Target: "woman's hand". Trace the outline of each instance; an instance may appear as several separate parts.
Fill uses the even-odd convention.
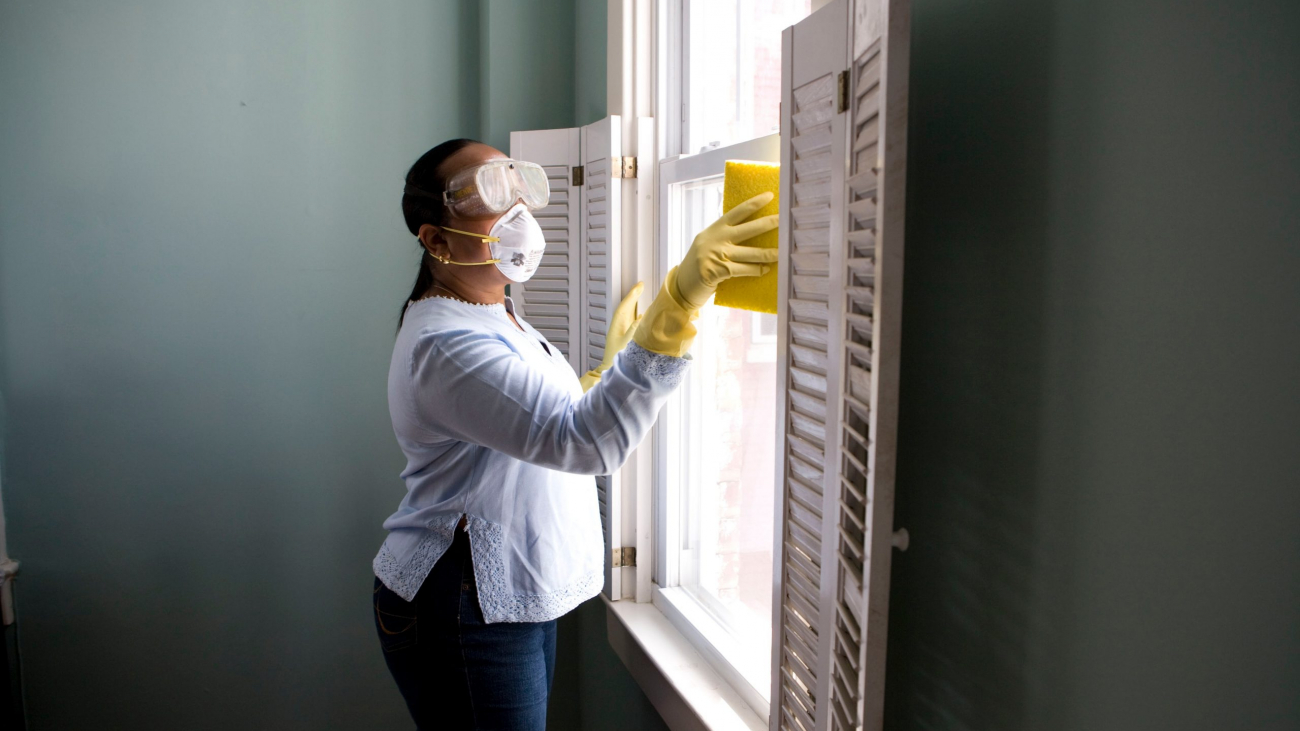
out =
[[[778,228],[778,214],[745,222],[747,218],[772,201],[774,194],[766,191],[738,205],[697,235],[682,262],[668,271],[663,285],[633,334],[633,339],[645,350],[680,358],[688,352],[697,331],[693,323],[700,309],[714,293],[719,283],[735,276],[756,276],[767,273],[779,258],[779,250],[742,246],[737,243]]]
[[[603,372],[612,366],[616,356],[630,341],[634,332],[641,321],[642,316],[638,316],[637,311],[638,300],[644,288],[644,282],[638,282],[629,291],[611,315],[605,342],[604,353],[601,364],[595,369],[589,371],[580,378],[584,393],[596,384]]]
[[[700,309],[714,293],[719,283],[735,276],[756,276],[766,273],[779,259],[778,249],[758,248],[738,245],[742,242],[778,227],[778,215],[774,214],[751,221],[745,220],[770,202],[774,196],[771,192],[764,192],[738,205],[697,235],[678,268],[676,284],[681,302],[689,308]]]
[[[629,291],[611,315],[601,367],[602,372],[612,366],[615,356],[631,341],[633,333],[643,317],[638,314],[638,301],[644,289],[644,282],[638,282]]]

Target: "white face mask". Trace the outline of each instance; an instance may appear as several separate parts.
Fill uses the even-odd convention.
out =
[[[443,225],[442,230],[476,238],[489,244],[490,260],[478,262],[456,262],[445,256],[431,255],[437,260],[445,264],[468,266],[495,264],[502,273],[513,282],[522,283],[532,277],[539,265],[545,250],[546,244],[543,232],[526,205],[520,203],[509,209],[493,226],[488,235],[454,229]]]
[[[546,244],[542,230],[528,208],[523,203],[518,203],[503,215],[492,228],[489,235],[500,240],[489,244],[492,258],[501,260],[495,264],[499,270],[513,282],[522,283],[531,278],[539,266]]]

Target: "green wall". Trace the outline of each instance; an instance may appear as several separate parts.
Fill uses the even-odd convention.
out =
[[[481,136],[505,148],[507,130],[573,124],[572,0],[393,2],[23,2],[0,0],[0,394],[5,402],[3,480],[11,551],[24,565],[17,589],[30,729],[403,728],[410,722],[377,648],[370,617],[370,561],[383,538],[381,523],[400,501],[402,457],[392,437],[384,388],[398,309],[414,278],[417,251],[399,216],[400,183],[408,166],[430,146],[455,135]]]
[[[579,126],[596,122],[609,114],[607,103],[607,10],[608,0],[574,0],[575,8],[574,32],[580,41],[575,44],[574,57],[575,86],[574,93],[574,122]]]
[[[1294,729],[1300,726],[1300,532],[1300,452],[1291,443],[1300,432],[1300,285],[1300,134],[1300,5],[1282,0],[1239,3],[1108,0],[1096,2],[915,2],[911,85],[908,210],[897,520],[911,532],[911,550],[894,556],[886,727],[998,730]]]
[[[483,141],[504,151],[509,152],[509,133],[514,130],[545,129],[574,126],[574,0],[539,2],[535,0],[492,0],[480,3],[480,28],[482,45],[480,49]]]

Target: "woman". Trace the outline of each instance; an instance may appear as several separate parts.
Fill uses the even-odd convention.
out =
[[[458,138],[434,147],[409,169],[402,204],[407,225],[424,250],[415,286],[402,312],[389,375],[389,406],[395,434],[408,462],[402,474],[408,493],[384,526],[390,532],[373,563],[375,624],[387,664],[419,729],[543,729],[554,663],[555,619],[599,592],[603,583],[603,540],[593,475],[614,473],[642,439],[685,370],[697,312],[724,278],[764,274],[776,259],[776,250],[736,246],[737,242],[776,228],[775,216],[739,223],[771,200],[769,193],[742,204],[700,234],[641,318],[634,316],[640,282],[611,315],[603,363],[579,379],[561,353],[522,318],[503,290],[508,283],[526,281],[536,269],[546,242],[530,211],[547,204],[549,189],[541,167],[512,160],[486,144]]]

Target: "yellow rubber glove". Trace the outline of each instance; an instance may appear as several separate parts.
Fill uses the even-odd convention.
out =
[[[675,293],[677,288],[676,280],[679,267],[673,267],[666,277],[660,291],[641,320],[632,337],[636,343],[647,350],[676,357],[682,357],[689,349],[696,334],[696,329],[692,322],[698,317],[698,309],[689,307],[680,301]]]
[[[773,215],[746,222],[747,218],[772,200],[773,194],[766,191],[738,205],[697,235],[680,265],[670,270],[661,289],[633,335],[633,340],[647,350],[680,358],[689,350],[697,331],[693,323],[698,316],[698,311],[714,293],[718,284],[733,276],[758,276],[770,270],[779,257],[779,250],[740,246],[736,243],[775,229],[778,224],[778,215]]]
[[[770,192],[764,192],[738,205],[697,235],[678,268],[676,293],[681,303],[690,308],[699,309],[712,297],[719,283],[734,276],[756,276],[766,273],[779,257],[779,250],[738,245],[740,242],[777,228],[779,216],[775,214],[749,221],[745,220],[769,203],[775,196]]]
[[[602,361],[598,367],[589,371],[580,378],[584,393],[594,386],[599,380],[603,372],[612,366],[617,353],[621,351],[632,338],[633,333],[643,318],[636,314],[638,300],[644,288],[644,282],[638,282],[624,297],[610,317]]]

